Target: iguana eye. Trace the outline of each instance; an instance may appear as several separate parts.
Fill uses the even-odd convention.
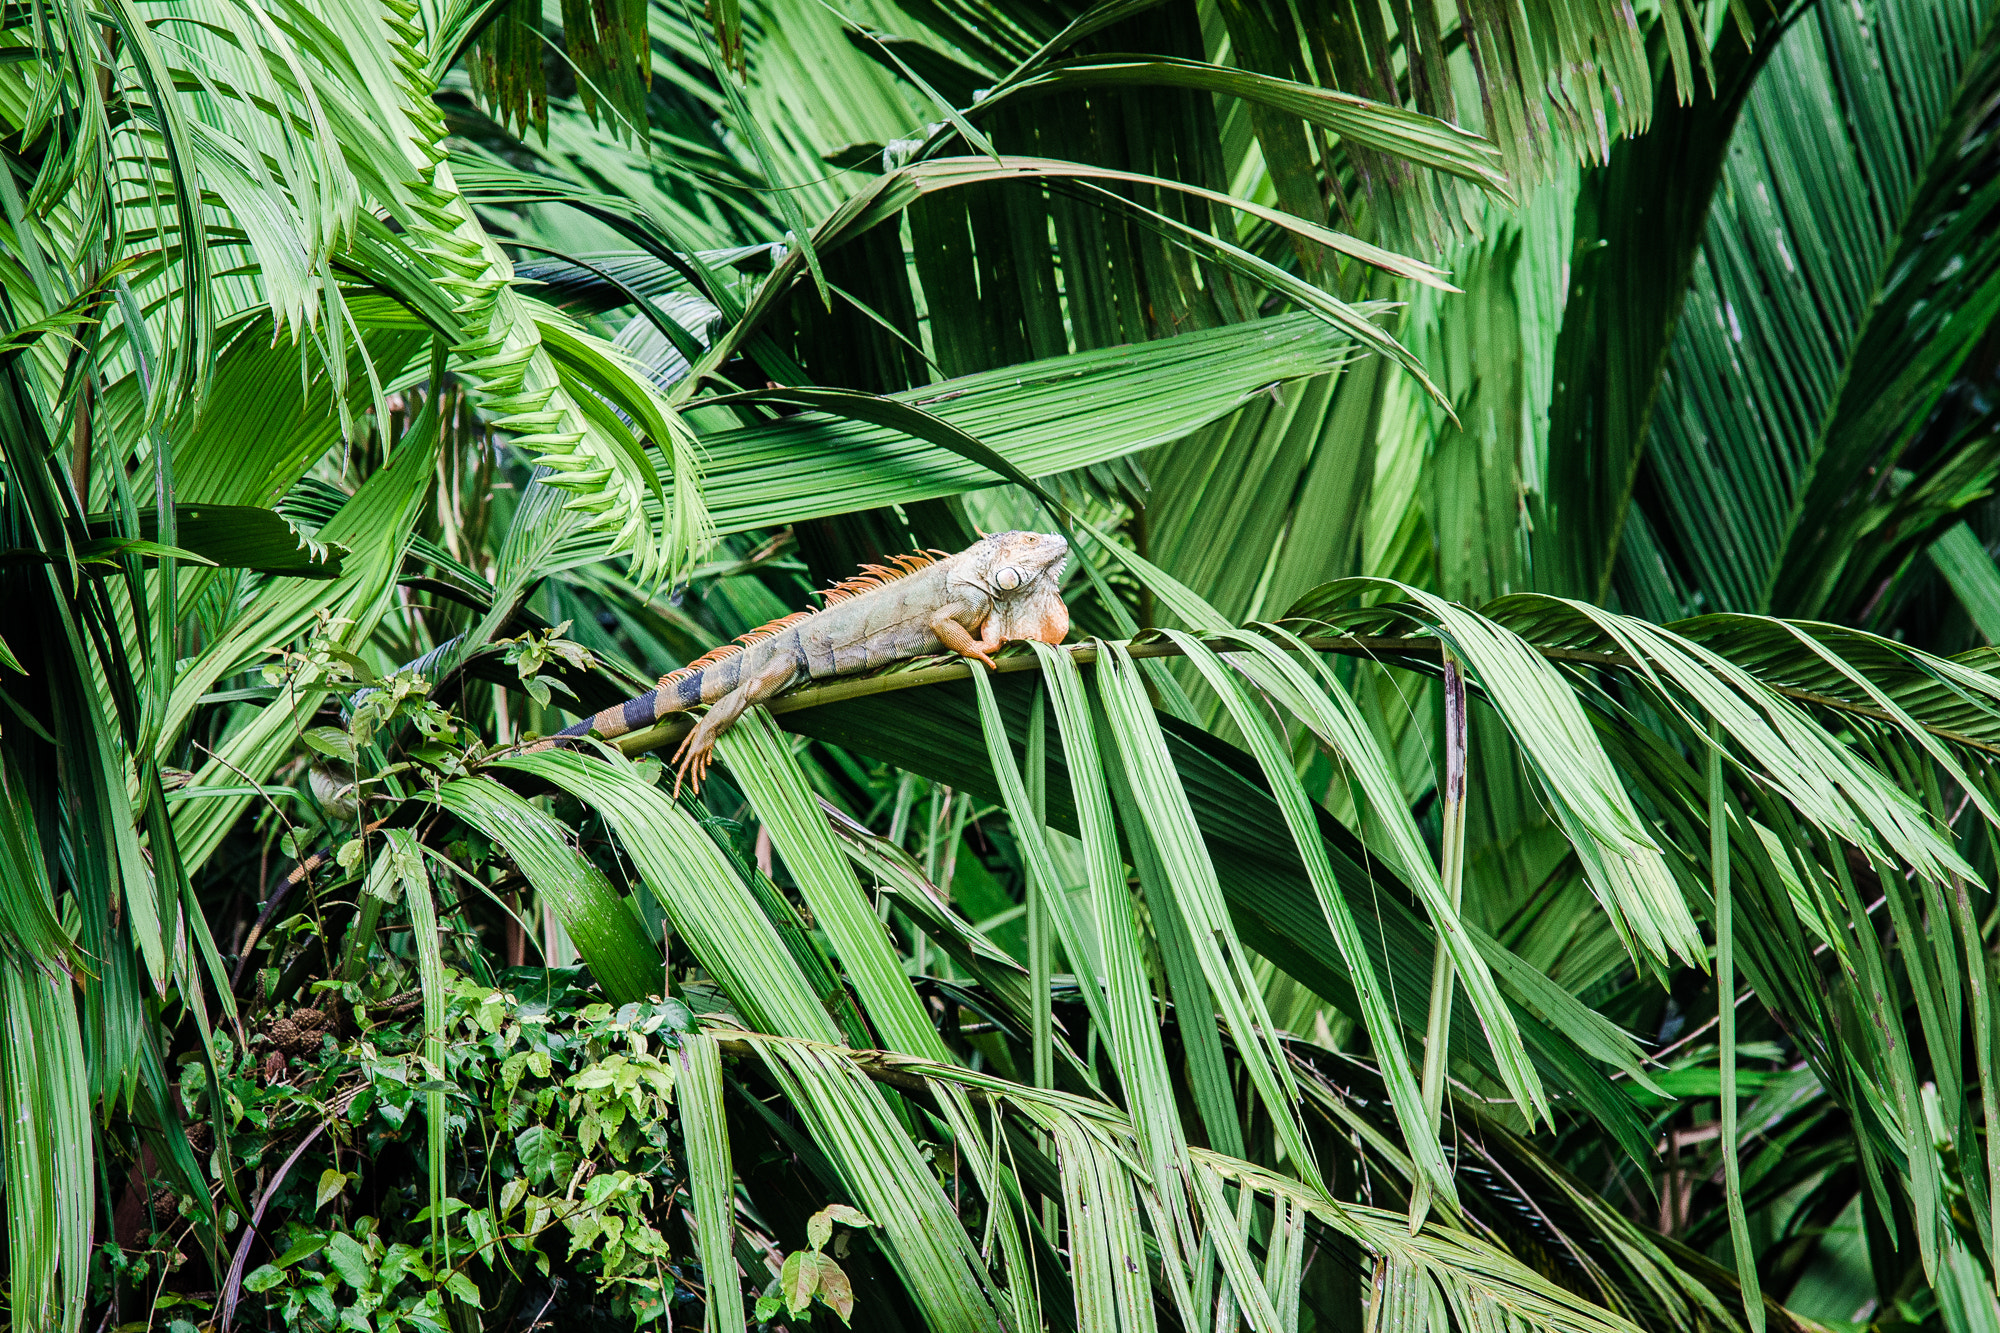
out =
[[[1004,591],[1012,591],[1018,588],[1022,581],[1022,573],[1017,567],[1005,566],[994,573],[994,581],[997,587]]]

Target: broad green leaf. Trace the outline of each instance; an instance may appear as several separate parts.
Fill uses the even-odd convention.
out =
[[[690,1198],[695,1220],[695,1238],[705,1277],[708,1333],[728,1333],[743,1324],[741,1288],[737,1280],[734,1246],[734,1173],[722,1104],[722,1075],[719,1052],[714,1040],[706,1034],[693,1034],[682,1038],[679,1054],[678,1104],[686,1143]]]
[[[1397,787],[1387,759],[1349,694],[1315,653],[1301,652],[1316,672],[1310,679],[1300,665],[1261,635],[1238,635],[1236,641],[1249,651],[1236,663],[1253,682],[1277,699],[1351,766],[1370,807],[1391,840],[1389,864],[1415,891],[1445,943],[1487,1035],[1509,1091],[1525,1109],[1547,1111],[1540,1084],[1519,1041],[1517,1027],[1493,983],[1488,967],[1458,928],[1458,912],[1444,897],[1443,887]],[[1142,579],[1181,618],[1202,631],[1233,633],[1226,620],[1195,593],[1137,554],[1096,535],[1107,552]],[[1267,626],[1287,647],[1304,648],[1288,631]]]
[[[940,1061],[950,1058],[879,918],[862,894],[852,871],[787,743],[761,709],[746,711],[718,740],[716,751],[771,834],[775,845],[805,899],[816,924],[825,931],[846,977],[851,981],[872,1023],[889,1049]]]
[[[566,828],[530,803],[488,778],[465,778],[441,784],[434,797],[438,804],[482,831],[505,850],[561,920],[572,941],[608,995],[621,1004],[660,994],[665,981],[659,952],[640,927],[639,920],[600,871],[576,849]]]
[[[94,1143],[88,1079],[75,1004],[67,977],[24,954],[10,951],[0,957],[0,1030],[6,1037],[0,1052],[0,1109],[6,1114],[0,1137],[7,1178],[6,1214],[12,1309],[44,1327],[74,1329],[80,1326],[87,1292],[93,1200],[91,1161]]]
[[[1103,968],[1102,980],[1086,979],[1084,997],[1096,1028],[1105,1034],[1146,1159],[1157,1182],[1172,1181],[1186,1144],[1143,959],[1143,945],[1129,898],[1097,742],[1080,679],[1066,654],[1041,644],[1035,650],[1046,666],[1050,702],[1059,726],[1083,848],[1092,909],[1091,930]],[[1035,874],[1053,886],[1060,882],[1040,819],[1028,808],[1029,796],[1014,765],[1011,739],[988,680],[973,677],[990,764]],[[1065,894],[1051,893],[1050,908],[1057,935],[1074,969],[1092,957]],[[1195,1237],[1181,1193],[1162,1184],[1161,1190],[1181,1241],[1191,1246]]]
[[[1154,913],[1179,912],[1218,1011],[1228,1022],[1251,1079],[1297,1172],[1317,1184],[1318,1171],[1294,1112],[1298,1099],[1288,1065],[1277,1050],[1270,1020],[1250,972],[1249,959],[1235,935],[1208,850],[1202,840],[1133,662],[1119,645],[1108,645],[1107,656],[1100,658],[1098,682],[1126,778],[1174,893],[1173,903],[1149,903]]]
[[[162,749],[177,743],[200,700],[220,678],[259,663],[303,634],[321,608],[352,622],[335,636],[349,649],[364,642],[391,604],[403,550],[432,477],[439,437],[433,405],[428,404],[389,466],[374,474],[321,531],[320,540],[343,545],[351,552],[340,576],[326,586],[311,580],[293,581],[258,598],[178,674],[161,733]],[[306,678],[234,733],[197,772],[196,785],[225,785],[221,778],[268,773],[289,749],[327,691],[325,684]],[[183,861],[191,869],[203,864],[248,802],[246,797],[183,804],[175,810],[174,828]]]
[[[1184,60],[1094,60],[1085,58],[1052,65],[979,104],[982,113],[1012,97],[1077,88],[1133,86],[1185,87],[1255,102],[1327,129],[1350,141],[1474,181],[1504,197],[1505,179],[1497,168],[1498,152],[1490,142],[1444,121],[1353,95],[1241,69]]]
[[[1185,650],[1211,689],[1222,699],[1239,733],[1245,738],[1280,809],[1349,972],[1362,1007],[1373,1050],[1383,1072],[1407,1146],[1420,1169],[1455,1207],[1457,1195],[1429,1113],[1424,1107],[1397,1020],[1383,992],[1354,917],[1342,895],[1304,793],[1299,787],[1288,755],[1266,719],[1220,656],[1191,635],[1167,630],[1170,639]]]
[[[183,547],[162,544],[137,538],[119,537],[106,537],[93,540],[77,548],[77,558],[80,563],[114,566],[120,564],[120,557],[131,556],[155,559],[188,560],[198,564],[213,565],[217,563]]]
[[[1242,405],[1266,386],[1337,369],[1356,355],[1347,337],[1311,316],[1290,315],[1128,347],[1108,348],[961,378],[888,396],[917,408],[976,438],[1029,476],[1042,476],[1124,456],[1178,437]],[[805,413],[758,426],[704,433],[703,492],[719,532],[776,526],[814,516],[923,500],[997,484],[994,472],[942,446],[920,440],[895,427]],[[601,558],[606,549],[602,534],[582,533],[562,545],[562,565]]]
[[[413,832],[406,829],[384,830],[384,840],[390,850],[383,859],[395,859],[405,887],[422,1000],[424,1060],[429,1064],[427,1083],[444,1078],[447,1035],[445,1028],[446,976],[442,958],[440,932],[429,879]],[[447,1128],[444,1091],[425,1091],[426,1169],[432,1250],[439,1265],[449,1265],[449,1249],[444,1240],[444,1219]]]
[[[857,1202],[881,1226],[888,1252],[918,1310],[934,1327],[997,1331],[1001,1326],[991,1278],[949,1202],[877,1089],[833,1049],[753,1035],[748,1038],[818,1144],[830,1155]]]
[[[1282,815],[1269,796],[1239,774],[1251,759],[1178,723],[1167,729],[1168,745],[1205,839],[1222,851],[1215,863],[1237,928],[1250,944],[1359,1020],[1362,1016],[1322,911],[1301,866],[1270,850],[1289,843]],[[937,688],[861,697],[781,714],[785,727],[886,759],[910,770],[996,800],[1001,793],[986,764],[974,702],[963,689]],[[1636,1158],[1644,1159],[1648,1145],[1628,1099],[1540,1023],[1495,994],[1490,999],[1507,1028],[1484,1021],[1488,1031],[1518,1032],[1528,1046],[1513,1045],[1511,1057],[1479,1036],[1480,1023],[1469,1013],[1452,1040],[1490,1077],[1501,1080],[1501,1059],[1512,1058],[1530,1079],[1578,1096]],[[1436,937],[1420,917],[1402,906],[1408,887],[1386,892],[1379,879],[1400,886],[1378,850],[1366,848],[1324,816],[1320,824],[1352,911],[1374,918],[1366,937],[1375,966],[1394,973],[1393,993],[1412,997],[1426,992]],[[1029,698],[1016,675],[1002,674],[995,689],[1012,731],[1019,731]],[[1050,787],[1049,823],[1065,831],[1078,829],[1076,809],[1059,781]],[[1469,943],[1460,976],[1475,976],[1486,966]],[[1412,1037],[1423,1031],[1420,1011],[1399,1013]]]
[[[1691,961],[1703,951],[1699,934],[1659,851],[1594,736],[1586,715],[1553,667],[1514,635],[1433,596],[1404,587],[1436,621],[1440,635],[1465,662],[1533,766],[1556,809],[1557,820],[1582,859],[1595,890],[1614,919],[1629,928],[1652,955],[1663,960],[1670,950]]]
[[[1731,1236],[1750,1333],[1762,1333],[1765,1323],[1756,1256],[1743,1201],[1738,1133],[1738,1079],[1734,972],[1735,948],[1727,802],[1723,789],[1724,769],[1720,749],[1711,749],[1707,762],[1711,839],[1710,862],[1713,879],[1717,994],[1722,998],[1718,1008],[1720,1057],[1721,1149]]]
[[[1929,556],[1950,585],[1983,637],[1990,643],[2000,643],[2000,572],[1968,524],[1960,522],[1934,541],[1929,548]]]
[[[1864,17],[1852,10],[1789,26],[1768,59],[1733,134],[1662,374],[1643,450],[1652,485],[1636,495],[1658,539],[1654,548],[1708,609],[1847,620],[1861,614],[1884,580],[1933,539],[1997,465],[1986,404],[1941,427],[1940,449],[1915,446],[2000,309],[2000,193],[1970,165],[1980,112],[2000,87],[1991,8],[1981,0],[1897,0]],[[1871,478],[1906,472],[1893,491],[1871,488]]]
[[[743,1017],[765,1031],[834,1044],[841,1034],[724,854],[690,816],[629,764],[598,761],[557,749],[510,756],[502,764],[546,780],[588,802],[604,815],[683,940],[717,980]]]
[[[1659,401],[1654,392],[1676,333],[1710,205],[1724,168],[1731,132],[1782,25],[1775,9],[1760,17],[1758,43],[1722,42],[1715,61],[1715,95],[1660,108],[1652,132],[1615,143],[1603,164],[1586,170],[1581,179],[1566,303],[1554,352],[1553,390],[1548,409],[1548,464],[1546,491],[1534,519],[1533,545],[1538,589],[1598,601],[1609,588],[1644,456],[1650,416]]]

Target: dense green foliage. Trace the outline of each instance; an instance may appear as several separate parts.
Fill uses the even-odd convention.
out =
[[[2000,5],[1991,0],[1661,0],[1638,11],[1571,0],[1009,0],[614,0],[47,0],[0,9],[0,1129],[7,1318],[20,1330],[680,1328],[1458,1330],[1999,1332],[2000,864],[2000,506]],[[1071,643],[1013,646],[992,675],[943,658],[788,695],[729,730],[699,795],[663,765],[685,723],[565,750],[523,748],[877,561],[1014,526],[1066,534]]]

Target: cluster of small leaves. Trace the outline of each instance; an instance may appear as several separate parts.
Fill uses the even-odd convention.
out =
[[[325,607],[314,610],[315,623],[304,650],[282,649],[275,652],[279,660],[262,668],[262,674],[267,684],[280,689],[294,690],[310,686],[334,687],[346,683],[373,684],[377,675],[367,662],[341,645],[340,634],[355,623],[352,618],[336,616]]]
[[[815,1301],[836,1313],[844,1324],[850,1323],[855,1302],[852,1281],[834,1258],[825,1254],[836,1221],[856,1228],[876,1225],[865,1214],[845,1204],[830,1204],[811,1216],[807,1223],[808,1247],[788,1254],[770,1291],[760,1296],[755,1307],[755,1318],[760,1325],[774,1320],[781,1310],[794,1322],[809,1322]],[[843,1233],[835,1250],[844,1251],[846,1238]]]
[[[455,740],[461,732],[450,713],[428,699],[432,685],[414,672],[398,671],[356,698],[346,725],[354,746],[365,746],[399,717],[406,716],[427,742]],[[413,753],[420,757],[442,762],[448,755],[428,756],[420,745]]]
[[[447,1296],[479,1305],[479,1288],[466,1273],[441,1265],[433,1268],[421,1246],[383,1239],[377,1218],[365,1215],[349,1226],[330,1229],[294,1228],[297,1238],[277,1262],[261,1266],[244,1279],[245,1292],[266,1294],[280,1292],[281,1323],[292,1328],[343,1328],[361,1331],[407,1328],[448,1333]]]
[[[412,777],[429,786],[464,774],[487,752],[484,743],[450,711],[429,700],[431,684],[415,672],[397,671],[357,695],[344,725],[320,725],[302,732],[301,739],[326,759],[324,766],[347,786],[338,789],[357,805],[363,790]],[[414,732],[402,748],[403,757],[394,762],[377,762],[384,757],[366,752],[399,721],[406,721]],[[346,841],[335,855],[339,865],[350,873],[359,869],[366,853],[364,839],[357,837]],[[371,770],[375,776],[358,780],[353,776],[357,768]],[[330,811],[352,817],[352,809]],[[287,847],[288,854],[303,855],[302,851]],[[358,764],[365,754],[370,763]]]
[[[402,1157],[412,1139],[421,1143],[421,1084],[411,1053],[416,1038],[401,1024],[370,1024],[368,1005],[353,1003],[349,1010],[364,1036],[342,1043],[334,1002],[358,996],[354,986],[334,987],[314,1005],[267,1019],[247,1034],[243,1048],[218,1035],[216,1096],[211,1096],[201,1064],[192,1058],[181,1068],[181,1099],[192,1120],[208,1178],[220,1190],[227,1161],[244,1181],[258,1174],[271,1183],[260,1240],[280,1253],[245,1276],[242,1291],[264,1297],[286,1327],[385,1331],[406,1327],[445,1332],[447,1295],[477,1301],[479,1289],[469,1276],[434,1263],[421,1234],[428,1219],[408,1173],[378,1169],[385,1157]],[[282,1177],[274,1175],[319,1124],[327,1127]],[[374,1214],[354,1216],[364,1182],[371,1183]],[[241,1228],[242,1219],[225,1207],[224,1230]],[[228,1139],[228,1160],[213,1133],[218,1123]]]
[[[230,1164],[243,1184],[258,1175],[269,1194],[254,1261],[240,1283],[246,1303],[238,1323],[361,1333],[450,1329],[453,1304],[500,1313],[535,1292],[594,1290],[594,1308],[640,1327],[660,1321],[671,1304],[698,1300],[700,1280],[675,1261],[664,1230],[679,1180],[672,1050],[693,1019],[675,999],[615,1008],[577,986],[579,974],[537,969],[509,973],[500,989],[451,973],[444,1066],[428,1067],[410,997],[369,1005],[352,984],[326,983],[316,1005],[262,1023],[241,1047],[220,1037],[214,1093],[198,1060],[183,1066],[182,1098],[199,1129],[207,1173],[218,1195]],[[448,1135],[444,1215],[433,1219],[424,1182],[427,1094],[441,1094]],[[273,1174],[318,1126],[326,1127],[281,1178]],[[211,1120],[224,1128],[233,1162],[205,1132]],[[185,1204],[160,1218],[163,1232],[182,1220]],[[173,1254],[172,1235],[158,1235],[156,1249]],[[243,1224],[232,1210],[226,1219],[233,1235]]]
[[[571,698],[576,698],[574,691],[559,679],[544,680],[538,673],[553,663],[560,663],[563,668],[587,672],[596,668],[596,657],[589,649],[564,637],[572,622],[565,621],[550,629],[496,641],[504,645],[503,662],[516,667],[522,687],[540,706],[549,708],[553,690],[558,690]]]
[[[588,1252],[600,1285],[625,1284],[634,1298],[657,1293],[665,1283],[668,1248],[654,1221],[664,1214],[676,1176],[669,1128],[675,1066],[659,1052],[670,1051],[693,1020],[677,1000],[624,1006],[591,1003],[558,1024],[546,1004],[516,1004],[495,991],[465,1021],[478,1030],[473,1042],[492,1071],[484,1081],[490,1131],[505,1148],[495,1154],[510,1177],[500,1184],[493,1208],[468,1210],[455,1221],[489,1259],[502,1242],[527,1255],[547,1276],[551,1257],[540,1238],[559,1222],[567,1236],[570,1261]]]
[[[244,1221],[223,1190],[224,1173],[232,1168],[241,1182],[272,1173],[316,1122],[328,1118],[354,1072],[335,1041],[325,1039],[331,1029],[330,1010],[310,1007],[262,1022],[247,1031],[241,1044],[222,1031],[213,1038],[217,1081],[212,1092],[201,1058],[190,1052],[179,1067],[178,1100],[188,1116],[188,1136],[201,1176],[218,1197],[216,1213],[225,1233],[236,1234]],[[95,1301],[113,1290],[145,1294],[152,1318],[117,1324],[118,1333],[133,1333],[151,1326],[177,1333],[190,1333],[215,1307],[214,1292],[170,1290],[202,1267],[190,1264],[201,1208],[166,1180],[154,1178],[136,1198],[143,1228],[122,1243],[108,1238],[99,1248],[91,1273]],[[315,1211],[330,1199],[324,1181]],[[349,1177],[329,1166],[324,1173],[345,1182]],[[219,1143],[213,1129],[218,1122],[227,1130]]]

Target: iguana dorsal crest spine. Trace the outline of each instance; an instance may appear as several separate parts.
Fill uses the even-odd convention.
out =
[[[790,614],[748,631],[734,640],[711,649],[693,661],[662,676],[657,684],[662,687],[694,675],[710,665],[740,653],[749,646],[772,636],[812,615],[813,611],[802,611]]]
[[[830,605],[904,577],[950,557],[950,553],[933,549],[893,556],[888,567],[876,564],[863,564],[862,573],[836,582],[820,593],[824,605]]]
[[[824,605],[831,605],[905,577],[950,556],[948,552],[932,549],[893,556],[888,566],[873,564],[862,565],[862,573],[836,582],[820,593]],[[714,663],[736,655],[752,644],[772,636],[812,615],[814,611],[802,611],[786,615],[749,631],[733,640],[710,650],[695,660],[661,677],[658,683],[663,688],[697,673]]]

